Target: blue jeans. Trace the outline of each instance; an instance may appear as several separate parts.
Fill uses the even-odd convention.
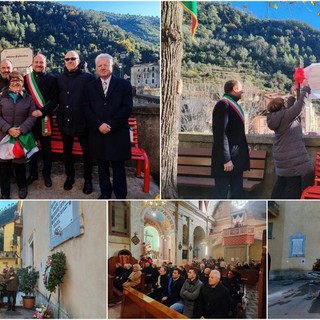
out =
[[[180,313],[183,313],[184,306],[182,302],[183,301],[178,301],[180,302],[175,303],[169,307],[171,308],[169,309],[172,309]]]

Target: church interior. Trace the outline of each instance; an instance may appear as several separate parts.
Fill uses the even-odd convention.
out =
[[[176,284],[176,274],[184,281],[202,281],[203,285],[211,285],[211,272],[216,269],[219,273],[220,282],[227,287],[232,298],[228,318],[266,318],[266,278],[265,274],[266,232],[266,201],[170,201],[147,201],[109,201],[108,216],[108,318],[188,318],[184,312],[179,312],[168,305],[167,296],[174,295],[168,285],[161,285],[160,279],[168,279]],[[195,315],[199,298],[194,300]],[[185,301],[180,296],[175,301]],[[191,277],[193,271],[197,280]]]

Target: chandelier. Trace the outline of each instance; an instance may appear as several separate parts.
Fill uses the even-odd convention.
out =
[[[167,204],[167,202],[162,200],[145,200],[144,202],[146,207],[149,207],[151,210],[153,216],[155,217],[156,215],[156,213],[159,209],[164,208]]]

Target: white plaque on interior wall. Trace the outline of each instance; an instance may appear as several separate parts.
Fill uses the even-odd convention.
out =
[[[301,259],[301,260],[300,264],[303,265],[305,265],[305,259]]]

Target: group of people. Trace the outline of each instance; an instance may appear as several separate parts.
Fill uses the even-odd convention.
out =
[[[304,188],[313,183],[313,178],[314,167],[304,143],[300,116],[306,104],[311,91],[308,83],[305,79],[301,85],[302,89],[297,100],[292,96],[286,100],[280,98],[276,98],[270,101],[267,107],[267,125],[275,134],[272,157],[277,178],[271,194],[271,199],[299,199]],[[244,199],[243,184],[243,172],[250,169],[249,149],[245,133],[245,115],[238,102],[241,98],[244,91],[241,81],[235,80],[228,80],[224,86],[224,96],[216,104],[213,110],[212,124],[213,128],[212,174],[215,179],[215,192],[214,197],[218,199],[226,199],[230,193],[230,198],[237,199]]]
[[[132,88],[130,82],[116,77],[112,74],[113,68],[113,57],[107,54],[99,54],[95,60],[97,78],[86,70],[86,63],[80,60],[78,53],[73,50],[66,53],[64,59],[64,72],[57,77],[46,72],[46,58],[42,53],[34,56],[32,64],[32,72],[24,76],[20,72],[13,71],[14,65],[7,59],[0,62],[0,171],[1,199],[10,199],[10,180],[13,166],[21,200],[26,198],[28,193],[28,185],[39,179],[38,166],[38,153],[33,154],[29,161],[29,177],[26,176],[26,156],[16,156],[9,159],[3,156],[6,137],[17,139],[21,145],[24,139],[32,137],[40,143],[43,162],[42,174],[46,188],[52,187],[52,152],[51,148],[52,116],[56,111],[58,127],[62,137],[66,179],[63,186],[64,190],[71,190],[75,181],[75,169],[72,151],[75,136],[79,139],[83,154],[83,173],[84,181],[83,194],[91,194],[93,190],[92,181],[92,173],[93,159],[97,161],[101,195],[98,199],[111,199],[113,191],[116,198],[125,199],[127,195],[127,186],[125,168],[125,161],[131,159],[131,146],[128,119],[132,112],[133,103],[132,96]],[[110,181],[109,165],[113,171],[113,182]]]
[[[244,268],[256,268],[253,262],[250,264],[240,264],[236,266],[226,266],[222,258],[219,264],[226,267],[219,267],[216,263],[218,260],[208,262],[194,263],[190,266],[186,267],[181,266],[177,267],[170,263],[163,263],[159,268],[156,264],[152,264],[145,262],[143,266],[136,264],[125,264],[122,268],[121,264],[117,264],[114,279],[114,287],[120,291],[129,287],[134,287],[140,284],[142,273],[145,277],[145,283],[147,287],[146,293],[150,297],[178,312],[183,314],[189,318],[226,318],[236,316],[237,307],[241,306],[241,298],[240,291],[241,275],[239,271]]]
[[[8,300],[7,307],[7,311],[16,311],[15,306],[16,308],[16,299],[19,283],[19,278],[15,271],[13,267],[7,268],[9,267],[4,267],[1,273],[0,274],[0,288],[2,301],[5,296],[6,296]]]

